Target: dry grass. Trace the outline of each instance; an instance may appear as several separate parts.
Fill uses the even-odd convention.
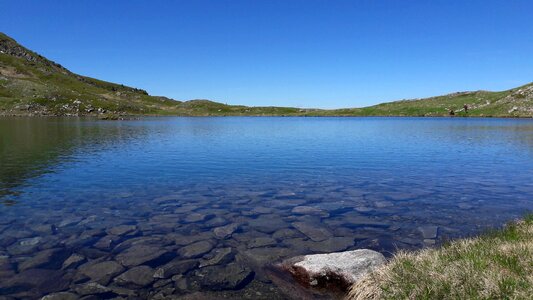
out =
[[[476,238],[459,240],[453,242],[438,249],[425,249],[415,253],[399,252],[388,264],[367,276],[351,287],[347,299],[353,300],[358,299],[533,299],[533,215],[529,215],[523,220],[509,224],[504,229],[486,234]]]

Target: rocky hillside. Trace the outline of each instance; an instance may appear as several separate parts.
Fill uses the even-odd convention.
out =
[[[14,40],[4,34],[0,33],[0,114],[25,115],[76,115],[97,114],[113,112],[120,113],[135,113],[144,114],[159,113],[172,109],[181,103],[162,97],[153,97],[148,95],[146,91],[78,75],[32,51],[20,45]]]
[[[177,115],[190,116],[257,115],[318,116],[447,116],[452,109],[458,116],[493,116],[516,117],[533,117],[533,83],[503,92],[478,91],[474,92],[465,92],[423,99],[405,100],[381,104],[368,107],[331,110],[293,108],[289,107],[252,107],[224,104],[206,100],[177,101],[164,97],[151,96],[144,90],[99,80],[75,74],[58,64],[22,46],[5,34],[0,33],[0,115],[51,115],[56,116],[105,115]],[[468,114],[462,110],[464,103],[469,106]]]
[[[126,114],[143,115],[173,115],[196,116],[219,115],[292,115],[315,110],[303,110],[295,108],[275,107],[253,107],[227,105],[207,100],[178,101],[164,97],[151,96],[144,90],[99,80],[75,74],[58,64],[20,45],[13,39],[0,32],[0,115],[47,115],[56,116],[107,115],[122,115]]]

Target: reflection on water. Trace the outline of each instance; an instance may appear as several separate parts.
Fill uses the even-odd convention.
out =
[[[102,298],[137,296],[142,298],[199,293],[198,297],[268,299],[299,298],[266,271],[269,264],[294,255],[371,248],[389,255],[397,249],[415,249],[440,243],[447,239],[470,235],[501,224],[533,208],[533,121],[527,120],[475,119],[345,118],[151,118],[135,121],[114,122],[85,119],[0,118],[0,201],[7,205],[0,206],[0,295],[32,298],[59,291],[69,291],[77,296],[92,295]]]
[[[129,138],[133,135],[139,138],[143,135],[142,130],[130,130],[119,123],[107,127],[105,123],[91,122],[87,119],[12,118],[0,118],[0,166],[0,196],[11,195],[16,195],[23,190],[15,188],[24,184],[26,179],[38,176],[50,171],[50,166],[67,161],[75,151],[96,151],[107,143],[117,144]]]

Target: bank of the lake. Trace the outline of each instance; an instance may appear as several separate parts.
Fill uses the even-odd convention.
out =
[[[440,248],[428,248],[415,252],[400,251],[391,259],[389,263],[369,274],[352,286],[347,298],[351,300],[374,299],[529,299],[533,293],[533,214],[529,214],[522,220],[510,223],[501,230],[491,232],[477,237],[453,241]]]

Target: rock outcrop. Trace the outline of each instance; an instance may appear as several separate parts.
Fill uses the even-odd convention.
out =
[[[305,286],[331,290],[345,290],[363,276],[386,263],[385,257],[380,253],[372,250],[364,249],[333,253],[308,255],[290,259],[282,263],[281,267],[291,273],[296,280]]]

